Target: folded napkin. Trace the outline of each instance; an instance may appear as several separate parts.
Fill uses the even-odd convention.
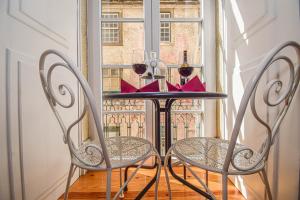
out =
[[[202,83],[199,78],[200,77],[196,76],[195,77],[188,81],[186,84],[182,85],[176,84],[177,85],[172,85],[170,82],[166,81],[168,89],[168,91],[186,91],[197,92],[206,91],[205,87],[205,83]]]
[[[159,92],[159,85],[158,80],[152,82],[146,85],[139,89],[138,89],[132,85],[122,79],[121,80],[121,93],[125,93],[142,92]]]

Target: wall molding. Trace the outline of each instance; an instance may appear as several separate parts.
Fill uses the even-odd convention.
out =
[[[7,85],[6,91],[7,101],[7,124],[8,132],[7,130],[8,144],[8,148],[10,176],[10,187],[12,199],[25,199],[24,171],[23,166],[23,159],[22,132],[22,124],[20,116],[21,107],[22,107],[20,99],[21,98],[20,77],[20,70],[22,63],[34,63],[33,59],[27,56],[25,56],[10,49],[6,49],[6,63]]]
[[[245,28],[244,32],[239,34],[239,35],[234,38],[234,42],[237,44],[243,43],[241,42],[250,38],[262,29],[273,22],[277,17],[277,12],[275,4],[274,6],[274,1],[270,0],[264,0],[265,6],[264,12],[257,16],[256,20],[250,24],[246,27]]]
[[[60,34],[56,31],[52,29],[48,26],[39,21],[40,20],[30,15],[30,13],[26,12],[23,7],[23,1],[25,0],[11,0],[9,1],[8,2],[8,7],[7,11],[9,15],[17,20],[23,24],[38,32],[42,34],[56,43],[62,46],[67,49],[68,49],[69,45],[67,38]]]
[[[25,176],[26,172],[24,168],[24,150],[23,139],[24,137],[22,129],[22,103],[21,99],[22,95],[22,84],[21,69],[25,66],[38,66],[38,62],[33,58],[27,55],[22,54],[10,49],[6,49],[6,64],[7,86],[6,90],[7,92],[6,96],[7,98],[7,127],[8,147],[8,151],[10,175],[10,182],[11,198],[14,200],[25,200],[27,195],[26,194],[26,180]],[[44,190],[39,193],[35,199],[40,200],[50,198],[51,194],[55,191],[66,182],[66,178],[68,174],[67,171],[51,185]],[[72,181],[76,180],[78,176],[74,176]],[[64,193],[61,190],[59,194]]]

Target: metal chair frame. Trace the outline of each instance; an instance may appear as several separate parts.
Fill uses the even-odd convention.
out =
[[[161,160],[157,151],[150,142],[142,138],[128,137],[112,138],[122,142],[123,140],[135,142],[142,145],[146,145],[146,149],[144,153],[135,157],[128,161],[118,164],[114,164],[111,160],[106,142],[108,139],[104,138],[103,131],[98,111],[99,105],[96,104],[93,94],[88,83],[78,69],[67,56],[58,51],[49,49],[42,53],[39,62],[39,72],[42,86],[50,106],[56,117],[62,130],[64,143],[68,145],[71,158],[71,162],[64,196],[64,200],[68,199],[68,193],[71,179],[77,167],[88,170],[105,171],[107,172],[106,187],[106,199],[111,199],[111,178],[113,169],[120,169],[134,164],[139,165],[115,195],[112,199],[117,199],[120,194],[121,196],[124,189],[147,160],[152,156],[156,157],[157,171],[155,190],[155,199],[158,199],[158,188],[161,165]],[[66,110],[75,106],[75,94],[71,87],[64,83],[59,84],[55,91],[52,83],[53,81],[52,75],[54,70],[59,67],[69,70],[78,82],[80,88],[83,92],[84,100],[84,109],[77,119],[67,126],[64,122],[58,108],[59,107]],[[90,120],[94,120],[95,125],[100,145],[93,143],[84,143],[76,147],[72,140],[71,133],[72,128],[82,120],[89,106],[91,115]],[[45,68],[45,63],[46,59],[49,55],[56,56],[62,61],[49,65],[48,71]],[[70,96],[70,101],[66,104],[57,97],[56,92],[62,97]],[[82,148],[80,152],[80,147]]]
[[[233,130],[229,141],[219,139],[215,139],[217,142],[222,143],[228,142],[228,146],[227,151],[223,159],[222,167],[218,170],[217,169],[198,162],[176,150],[176,145],[181,143],[188,142],[188,139],[181,140],[172,145],[165,157],[165,169],[168,188],[171,191],[167,170],[167,165],[171,163],[171,158],[174,157],[178,159],[180,163],[184,165],[205,189],[210,196],[211,194],[211,199],[216,199],[212,192],[208,187],[207,178],[205,184],[190,167],[193,166],[204,169],[207,171],[211,171],[222,174],[222,192],[223,200],[227,200],[228,196],[227,185],[228,175],[248,175],[258,173],[266,187],[267,195],[270,200],[272,199],[272,195],[266,172],[266,165],[271,147],[275,142],[276,136],[278,135],[280,126],[292,102],[294,95],[299,84],[300,74],[300,45],[296,42],[290,41],[280,45],[269,52],[263,61],[259,65],[255,74],[248,83],[244,92],[238,112]],[[263,120],[261,116],[257,113],[256,106],[256,94],[259,83],[263,75],[269,69],[278,61],[283,61],[287,64],[289,71],[289,78],[287,86],[283,89],[283,82],[279,77],[267,82],[263,95],[264,103],[269,107],[276,107],[279,111],[272,125],[268,120]],[[249,103],[251,108],[252,113],[256,120],[266,128],[266,138],[260,147],[260,149],[256,154],[254,150],[246,146],[242,146],[237,143],[237,141],[244,116]],[[298,63],[294,64],[291,58],[280,54],[284,50],[289,48],[294,49],[297,55]],[[255,161],[246,166],[241,166],[237,161],[239,157],[244,156],[241,158],[248,160],[253,159],[255,155]],[[275,91],[278,95],[276,100],[270,100],[271,91]],[[209,141],[209,138],[197,138],[194,140],[200,140]],[[200,152],[200,154],[205,155],[205,152]],[[170,200],[171,198],[171,192],[170,193]]]

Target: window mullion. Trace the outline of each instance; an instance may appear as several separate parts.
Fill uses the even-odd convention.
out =
[[[152,0],[144,0],[144,43],[145,51],[149,54],[152,49],[152,40],[153,42],[152,35],[153,31],[152,30]],[[146,129],[146,138],[150,141],[155,142],[153,132],[154,134],[154,125],[153,121],[154,115],[153,108],[154,110],[152,103],[148,101],[145,101],[145,107],[146,113],[145,111]]]
[[[152,47],[152,32],[151,28],[152,20],[152,0],[144,0],[144,24],[145,44],[145,50],[148,54],[151,51]]]
[[[152,21],[152,46],[151,50],[157,52],[158,57],[160,55],[159,51],[160,53],[160,0],[152,0],[152,13],[151,11],[152,17],[151,15]]]

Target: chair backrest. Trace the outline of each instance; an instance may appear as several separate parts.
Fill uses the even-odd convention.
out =
[[[230,164],[238,170],[245,171],[253,169],[263,162],[267,161],[270,149],[278,132],[280,126],[290,106],[299,83],[300,73],[300,45],[292,41],[284,43],[270,51],[263,61],[259,65],[255,74],[250,80],[246,86],[236,118],[235,124],[232,133],[228,149],[223,167],[223,171],[228,171]],[[251,159],[253,155],[253,151],[248,148],[237,148],[236,145],[241,126],[249,101],[252,113],[258,122],[266,128],[266,140],[263,142],[259,151],[260,154],[256,161],[246,167],[239,166],[235,159],[238,154],[242,153],[246,159]],[[277,108],[279,111],[273,122],[271,123],[261,118],[257,112],[255,103],[257,90],[259,83],[266,71],[270,69],[278,61],[283,61],[287,64],[289,76],[289,79],[287,85],[283,81],[278,78],[268,81],[263,93],[263,102],[269,107]],[[280,54],[287,49],[293,49],[296,51],[297,59],[297,64],[293,63],[291,58]],[[275,100],[271,100],[271,93],[275,91],[277,95]]]
[[[82,74],[69,58],[63,54],[55,50],[50,49],[43,52],[40,58],[39,63],[39,70],[42,86],[48,101],[59,123],[63,133],[63,137],[64,141],[68,146],[70,151],[71,157],[76,157],[79,161],[88,166],[92,167],[97,166],[101,164],[105,161],[106,167],[111,169],[111,165],[107,151],[102,130],[102,127],[98,111],[99,105],[97,105],[95,101],[94,96],[87,82]],[[96,145],[92,144],[88,145],[84,147],[84,151],[89,155],[97,152],[97,159],[92,161],[83,159],[79,154],[78,147],[73,143],[71,135],[71,131],[73,127],[81,121],[86,113],[88,107],[90,108],[91,114],[94,121],[99,138],[100,143],[100,147]],[[53,82],[54,80],[52,76],[55,69],[60,67],[65,68],[75,77],[79,84],[79,88],[83,91],[84,101],[84,108],[82,112],[77,119],[68,125],[64,121],[61,116],[59,109],[69,109],[75,106],[75,94],[71,87],[66,84],[68,83],[59,83],[55,89]],[[58,57],[60,61],[56,62],[52,64],[45,70],[45,64],[46,58],[51,55],[53,55]],[[69,95],[70,101],[67,103],[61,101],[56,94],[63,96]]]

